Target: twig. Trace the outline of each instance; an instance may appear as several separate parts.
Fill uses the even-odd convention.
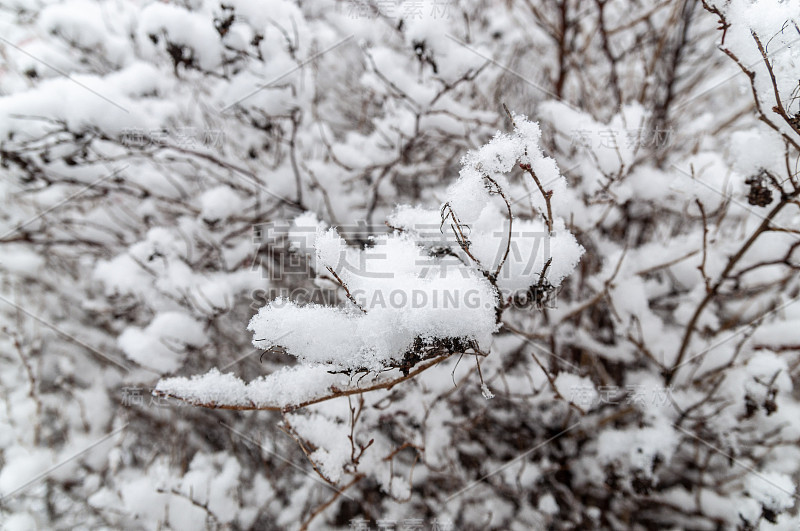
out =
[[[337,500],[343,493],[345,491],[354,485],[366,476],[359,474],[354,477],[349,483],[340,489],[337,489],[330,499],[316,508],[305,522],[300,526],[300,531],[306,531],[313,520],[315,518]]]
[[[534,360],[539,367],[545,375],[548,381],[550,386],[556,397],[564,401],[571,407],[575,409],[582,415],[586,415],[586,411],[574,403],[570,400],[568,400],[561,394],[556,385],[555,380],[549,372],[543,365],[538,358],[535,353],[531,351],[531,355]]]
[[[335,279],[344,290],[347,297],[362,313],[367,314],[366,310],[360,305],[351,293],[349,289],[342,279],[339,276],[330,266],[326,266],[327,270],[332,274]]]
[[[553,218],[551,204],[552,191],[546,191],[542,185],[539,179],[529,164],[520,164],[521,168],[530,174],[540,191],[545,201],[547,213],[545,221],[547,222],[548,233],[552,235],[553,231]]]
[[[702,202],[698,199],[695,200],[699,208],[701,213],[703,225],[703,245],[702,249],[703,251],[701,263],[698,268],[704,280],[706,288],[706,293],[710,293],[711,289],[711,281],[707,274],[706,275],[705,267],[707,259],[707,240],[708,230],[706,213]]]
[[[331,388],[331,394],[307,400],[295,405],[279,406],[257,406],[252,403],[248,405],[238,404],[226,404],[197,402],[178,395],[160,390],[154,390],[153,394],[157,396],[179,400],[195,406],[213,409],[248,411],[256,410],[263,411],[275,411],[290,412],[333,399],[353,395],[384,389],[390,389],[399,384],[416,376],[434,366],[450,358],[454,353],[448,353],[421,364],[417,365],[415,369],[405,375],[363,388],[358,387],[345,389]]]
[[[667,374],[665,382],[667,385],[671,382],[682,363],[698,321],[705,308],[717,295],[722,285],[727,279],[734,267],[755,242],[761,234],[767,231],[772,221],[777,215],[800,191],[795,191],[782,199],[764,218],[759,226],[737,252],[730,257],[726,266],[698,306],[688,323],[675,361]]]
[[[754,31],[751,31],[752,36],[757,46],[765,64],[770,78],[774,93],[776,104],[773,108],[773,111],[780,115],[794,131],[799,132],[800,131],[786,111],[781,100],[777,81],[772,66],[765,49],[760,40]]]
[[[495,186],[497,192],[502,198],[506,205],[509,220],[508,233],[508,237],[504,254],[493,275],[495,279],[497,278],[508,257],[510,250],[512,235],[513,217],[511,205],[508,199],[499,184],[495,180],[488,176],[484,177]]]

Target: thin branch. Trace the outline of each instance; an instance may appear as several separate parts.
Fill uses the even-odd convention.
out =
[[[545,220],[547,224],[548,233],[552,235],[554,225],[551,204],[552,190],[546,191],[532,168],[529,164],[519,164],[522,169],[530,174],[540,191],[545,201],[547,214]]]
[[[331,273],[337,282],[344,290],[347,297],[362,313],[366,314],[367,312],[357,301],[351,293],[348,287],[335,271],[330,266],[326,266],[327,270]]]
[[[418,365],[415,369],[404,375],[375,384],[364,388],[356,387],[341,389],[332,386],[329,390],[330,394],[310,399],[295,405],[279,406],[258,406],[252,403],[247,405],[239,404],[228,404],[197,402],[175,394],[156,389],[152,393],[157,396],[179,400],[195,406],[211,409],[218,409],[242,411],[273,411],[290,412],[333,399],[352,395],[356,395],[384,389],[388,390],[401,383],[413,378],[434,366],[450,358],[455,353],[447,353]]]
[[[329,500],[319,506],[314,510],[306,521],[304,521],[300,528],[300,531],[306,531],[313,520],[315,518],[334,503],[344,492],[365,477],[364,475],[360,474],[354,477],[349,483],[334,493]]]

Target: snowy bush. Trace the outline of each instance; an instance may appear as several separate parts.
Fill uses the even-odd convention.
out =
[[[225,1],[0,0],[0,327],[0,523],[3,529],[93,528],[170,529],[628,529],[797,529],[800,470],[800,335],[800,239],[800,6],[786,1],[533,0],[529,2]]]

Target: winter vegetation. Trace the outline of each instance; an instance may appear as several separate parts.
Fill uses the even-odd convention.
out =
[[[369,0],[0,0],[0,529],[67,529],[466,529],[588,529],[797,530],[800,518],[800,3],[776,0],[441,0],[384,2]]]

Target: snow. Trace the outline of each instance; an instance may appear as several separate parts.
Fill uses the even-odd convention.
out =
[[[761,473],[751,473],[746,480],[747,492],[765,508],[775,512],[781,512],[793,506],[795,502],[795,494],[796,488],[790,476],[777,472],[765,472]]]
[[[17,514],[13,514],[6,518],[3,523],[3,528],[8,531],[27,531],[39,528],[33,516],[29,513],[19,513]]]
[[[462,170],[460,174],[459,178],[449,189],[447,193],[447,203],[457,214],[459,220],[465,223],[471,223],[477,220],[480,215],[491,199],[483,175],[478,171],[472,168]]]
[[[451,244],[455,241],[450,233],[442,234],[439,229],[441,224],[441,215],[439,211],[418,206],[404,205],[399,205],[388,217],[387,222],[390,226],[411,233],[418,242],[424,245],[432,246],[438,244]]]
[[[39,26],[43,32],[57,34],[64,39],[76,43],[86,49],[99,49],[101,53],[114,62],[120,65],[130,59],[130,52],[128,48],[126,39],[112,31],[108,24],[108,19],[104,16],[103,9],[96,3],[83,0],[74,0],[60,4],[50,5],[43,9],[39,18]]]
[[[559,509],[558,505],[553,495],[548,493],[542,496],[539,500],[538,506],[539,510],[547,514],[557,514]]]
[[[772,352],[766,351],[762,351],[754,354],[752,358],[748,360],[746,367],[746,371],[752,380],[746,384],[748,391],[755,393],[754,397],[758,400],[758,397],[764,398],[769,387],[782,394],[788,394],[792,392],[793,388],[793,383],[789,374],[790,372],[785,359]]]
[[[287,236],[290,249],[296,252],[308,255],[313,257],[315,247],[314,245],[319,233],[323,231],[325,226],[323,222],[318,219],[317,215],[313,212],[304,212],[293,220],[287,232]]]
[[[517,220],[508,243],[508,220],[491,196],[509,185],[505,175],[519,163],[535,166],[547,184],[563,180],[554,161],[545,157],[538,145],[542,133],[537,125],[521,115],[514,115],[515,128],[512,134],[498,133],[483,147],[464,155],[459,179],[447,190],[447,201],[442,212],[400,205],[388,221],[401,231],[374,237],[366,248],[350,246],[335,227],[328,228],[312,213],[296,217],[286,232],[292,251],[308,254],[319,278],[340,286],[347,300],[340,307],[298,303],[279,298],[262,307],[249,324],[254,346],[265,349],[278,345],[303,364],[246,384],[232,375],[213,372],[199,378],[163,380],[156,389],[190,401],[241,406],[253,404],[281,407],[324,395],[333,378],[326,371],[381,370],[399,362],[419,344],[432,347],[439,339],[458,340],[488,351],[496,326],[497,290],[504,297],[544,282],[540,277],[545,268],[548,284],[557,287],[575,268],[584,250],[558,217],[549,233],[543,219]],[[430,255],[430,250],[441,244],[461,251],[453,236],[431,243],[429,227],[446,218],[449,207],[469,235],[471,256],[461,264]],[[181,358],[160,353],[160,365],[141,352],[154,349],[153,342],[138,350],[131,344],[144,336],[133,329],[122,336],[127,355],[165,370],[175,370]],[[152,230],[147,240],[164,254],[175,254],[182,243]],[[234,202],[211,190],[203,196],[204,210]],[[497,269],[508,246],[509,257],[493,282],[486,279],[486,271]],[[564,373],[557,382],[575,384],[577,377]],[[324,385],[299,391],[312,380]],[[485,383],[481,393],[487,398],[494,396]],[[204,394],[203,385],[214,389]]]
[[[168,503],[169,495],[158,493],[155,489],[150,478],[146,477],[132,480],[122,486],[120,495],[124,505],[131,513],[140,517],[146,517],[153,514],[154,510],[160,513],[163,513]]]
[[[119,336],[118,343],[127,357],[143,366],[165,373],[173,372],[179,368],[184,362],[186,355],[185,347],[200,348],[207,343],[206,334],[201,324],[186,314],[179,312],[165,312],[157,315],[145,329],[138,327],[129,327]]]
[[[178,397],[190,403],[217,404],[226,405],[282,408],[300,404],[326,394],[331,386],[343,388],[347,386],[347,378],[340,375],[330,374],[325,367],[301,365],[293,367],[285,367],[269,375],[262,377],[247,384],[231,373],[223,374],[214,369],[204,375],[194,375],[191,379],[180,377],[163,379],[155,386],[155,391]]]
[[[226,221],[231,217],[241,212],[245,205],[244,201],[232,190],[226,186],[219,186],[206,191],[200,196],[201,214],[201,218],[208,223],[213,224]]]
[[[6,462],[0,472],[0,494],[6,496],[24,486],[32,479],[43,473],[55,464],[55,457],[52,452],[47,450],[26,448],[18,444],[4,449]]]
[[[322,267],[328,267],[338,271],[346,264],[348,256],[348,248],[344,240],[335,229],[330,229],[318,234],[315,240],[315,244],[316,256]]]
[[[242,468],[236,459],[224,453],[211,454],[197,453],[189,465],[189,470],[182,478],[178,490],[200,504],[208,504],[209,509],[221,523],[228,524],[236,518],[239,507],[232,495],[236,492]]]
[[[777,134],[771,129],[765,126],[744,131],[737,131],[731,137],[730,157],[734,164],[735,169],[743,175],[749,176],[757,174],[761,169],[778,170],[783,162],[782,157],[774,150],[769,147],[775,145]]]
[[[277,300],[262,308],[248,326],[254,333],[254,345],[261,348],[276,343],[286,348],[288,353],[306,362],[330,364],[334,367],[354,369],[364,367],[375,371],[391,360],[398,360],[410,349],[417,337],[429,342],[435,338],[461,338],[475,341],[486,348],[496,327],[494,313],[495,295],[488,282],[469,271],[451,271],[423,254],[422,248],[403,235],[387,235],[376,239],[372,248],[359,251],[347,245],[334,229],[318,232],[315,242],[316,255],[320,268],[329,267],[345,282],[353,298],[366,313],[350,304],[346,309],[313,305],[299,306],[291,301]]]
[[[7,494],[66,458],[91,448],[1,504],[2,529],[129,528],[164,529],[298,527],[321,508],[307,528],[346,527],[350,515],[402,521],[422,514],[480,528],[540,529],[581,521],[588,527],[630,528],[650,499],[663,527],[797,529],[796,479],[800,470],[797,326],[800,322],[797,233],[800,211],[790,202],[744,254],[740,251],[782,196],[770,179],[771,205],[749,205],[749,178],[768,170],[789,194],[797,168],[797,131],[774,111],[776,95],[754,36],[765,45],[790,123],[800,111],[798,4],[779,0],[710,0],[731,22],[722,31],[701,4],[651,1],[565,2],[567,54],[558,49],[559,11],[553,3],[355,2],[231,1],[0,0],[0,233],[0,348],[0,494]],[[719,46],[751,70],[763,117],[756,114],[749,79]],[[156,397],[133,404],[128,392],[155,388]],[[98,359],[98,352],[125,359],[128,372]],[[114,427],[126,427],[115,440],[92,447]],[[544,293],[547,305],[517,304]],[[213,131],[222,135],[214,145],[199,140]],[[339,497],[332,491],[360,479]],[[209,412],[189,405],[239,410]],[[687,46],[677,51],[685,23]]]
[[[178,45],[188,47],[188,54],[198,62],[199,67],[209,71],[217,68],[222,60],[220,51],[217,45],[218,35],[210,18],[178,6],[160,3],[151,3],[141,11],[137,32],[144,48],[152,53],[159,46],[164,46],[162,40]],[[153,35],[160,41],[154,44],[149,35]]]
[[[55,119],[63,120],[72,127],[79,130],[86,127],[93,126],[115,135],[126,129],[132,129],[148,127],[141,115],[130,112],[132,105],[119,88],[105,79],[90,75],[73,75],[72,80],[64,79],[46,80],[30,91],[0,98],[0,115],[7,117],[11,115],[30,115],[45,114]],[[18,127],[21,119],[6,118],[0,127],[0,136],[6,137],[12,129]],[[86,103],[86,88],[77,84],[76,81],[108,99]],[[22,126],[27,134],[34,136],[43,129],[41,124],[32,124],[28,122]]]
[[[559,394],[565,399],[586,410],[591,409],[597,402],[599,396],[591,379],[570,373],[563,372],[556,376],[554,383]]]
[[[483,397],[487,400],[490,400],[495,397],[486,383],[482,383],[484,384],[481,384],[481,393]]]
[[[0,269],[13,273],[25,276],[35,276],[40,268],[44,266],[44,258],[20,245],[6,244],[3,249],[3,254],[0,258]]]
[[[598,460],[604,464],[614,464],[632,469],[641,472],[647,477],[652,477],[655,457],[659,457],[662,463],[669,463],[677,448],[680,441],[679,435],[667,424],[661,424],[656,426],[637,429],[622,430],[612,429],[601,432],[597,440],[597,452]]]
[[[288,419],[293,429],[319,448],[311,456],[318,465],[323,476],[335,483],[340,483],[345,473],[344,466],[350,460],[351,448],[347,438],[348,426],[342,423],[338,423],[319,415],[306,416],[300,415],[289,415]],[[337,442],[331,444],[332,440]]]

